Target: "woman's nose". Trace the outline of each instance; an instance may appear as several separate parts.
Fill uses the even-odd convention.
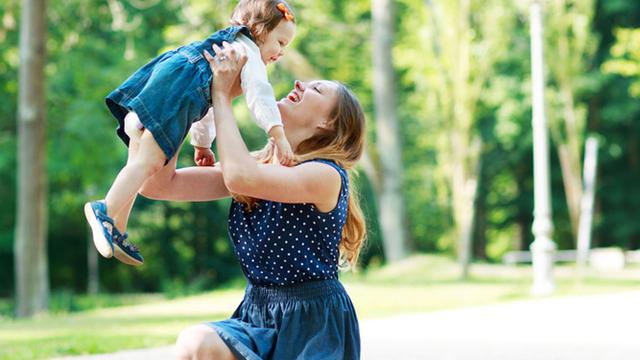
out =
[[[303,83],[301,81],[297,80],[295,80],[295,88],[300,91],[303,92],[305,91],[305,87]]]

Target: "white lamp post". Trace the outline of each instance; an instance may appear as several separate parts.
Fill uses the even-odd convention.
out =
[[[596,137],[589,137],[586,142],[585,151],[583,177],[584,186],[583,191],[583,195],[581,201],[581,209],[578,233],[577,250],[577,263],[580,274],[582,272],[588,260],[589,252],[591,245],[591,232],[593,212],[595,192],[598,142]]]
[[[530,13],[531,54],[532,72],[532,112],[534,172],[534,220],[532,229],[535,239],[530,248],[532,252],[533,270],[534,277],[531,292],[535,295],[547,295],[552,293],[555,287],[553,276],[553,258],[556,246],[552,239],[553,225],[551,219],[549,167],[549,146],[547,126],[545,115],[544,92],[543,29],[541,14],[541,5],[539,0],[534,0],[531,5]]]

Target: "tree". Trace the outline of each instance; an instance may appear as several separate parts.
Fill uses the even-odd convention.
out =
[[[17,219],[15,247],[15,267],[17,304],[16,309],[17,316],[29,316],[47,309],[49,294],[47,250],[47,206],[46,145],[45,126],[46,122],[44,80],[46,20],[45,16],[46,10],[45,0],[23,0],[20,34],[20,57],[18,125],[18,150]]]
[[[483,91],[494,72],[494,65],[506,52],[506,35],[512,27],[512,20],[509,16],[509,6],[504,1],[474,2],[470,0],[460,0],[452,2],[444,2],[425,0],[432,26],[430,55],[433,59],[434,81],[435,85],[432,91],[438,105],[439,129],[444,135],[439,140],[440,162],[448,182],[458,248],[458,256],[461,266],[463,279],[468,276],[471,258],[475,205],[481,166],[480,162],[482,146],[481,138],[477,130],[477,110]]]
[[[629,88],[630,95],[637,98],[640,98],[640,28],[619,28],[615,30],[616,42],[611,49],[612,58],[606,61],[602,66],[604,73],[617,74],[632,78],[633,82]]]
[[[557,145],[565,192],[575,244],[580,214],[580,202],[582,197],[581,152],[585,133],[587,112],[586,104],[579,101],[579,94],[584,91],[585,79],[597,48],[597,39],[591,30],[594,7],[594,0],[573,1],[569,0],[554,0],[549,2],[545,16],[547,33],[545,39],[548,55],[553,57],[552,61],[547,61],[557,93],[552,98],[549,114],[552,138]]]
[[[402,147],[399,134],[399,127],[396,110],[394,70],[392,60],[394,18],[392,0],[373,0],[372,6],[373,42],[373,54],[374,82],[373,86],[375,101],[375,113],[377,129],[377,148],[380,161],[380,176],[381,188],[379,194],[379,219],[382,232],[386,258],[390,262],[396,261],[406,256],[408,252],[406,243],[405,228],[405,208],[402,189],[403,170],[402,153]]]

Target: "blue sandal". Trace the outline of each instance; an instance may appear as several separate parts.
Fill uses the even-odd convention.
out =
[[[86,218],[91,228],[93,236],[93,241],[96,248],[101,255],[106,258],[112,257],[115,251],[113,240],[114,229],[117,233],[113,220],[107,214],[105,201],[94,201],[85,204],[84,209]]]
[[[145,262],[139,251],[138,247],[129,242],[127,233],[121,234],[118,232],[114,238],[115,252],[115,258],[126,264],[136,266],[141,265]]]
[[[119,230],[115,227],[115,223],[113,219],[107,215],[106,203],[103,200],[86,203],[84,209],[86,218],[92,230],[94,244],[99,253],[105,258],[109,258],[113,257],[126,264],[135,266],[143,264],[144,260],[137,247],[129,242],[127,233],[121,234]]]

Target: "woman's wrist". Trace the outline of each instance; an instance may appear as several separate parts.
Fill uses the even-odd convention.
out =
[[[231,96],[221,91],[215,91],[214,89],[214,94],[212,98],[213,104],[230,105],[231,103]],[[215,109],[215,105],[214,105],[214,109]]]

